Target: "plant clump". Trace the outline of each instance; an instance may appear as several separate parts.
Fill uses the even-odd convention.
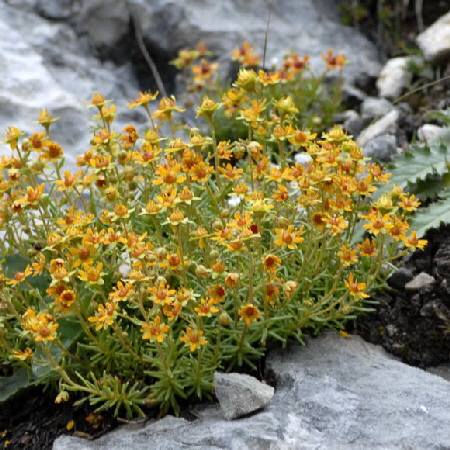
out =
[[[150,126],[142,131],[129,124],[120,132],[114,129],[115,106],[98,93],[87,106],[96,111],[90,149],[78,157],[78,171],[64,171],[64,149],[50,137],[54,119],[45,110],[38,119],[44,130],[27,136],[15,127],[8,128],[5,141],[12,153],[0,161],[0,231],[4,234],[0,244],[0,360],[9,386],[48,383],[58,386],[57,403],[68,400],[73,391],[96,407],[96,412],[112,408],[115,414],[144,415],[143,407],[156,406],[163,414],[171,410],[178,413],[180,399],[211,397],[214,372],[246,367],[254,368],[269,347],[303,340],[306,333],[317,333],[325,327],[339,330],[359,313],[368,310],[365,300],[389,275],[393,260],[412,249],[422,248],[426,242],[408,230],[408,214],[419,205],[415,198],[397,188],[374,201],[373,194],[389,177],[378,165],[367,160],[353,140],[336,127],[319,136],[298,126],[299,104],[289,95],[271,96],[274,81],[270,74],[243,68],[221,103],[204,96],[196,112],[210,128],[207,134],[180,124],[177,118],[183,111],[175,97],[161,98],[155,110],[150,108],[158,93],[141,93],[129,106],[146,110]],[[245,139],[219,140],[214,117],[220,111],[231,113],[246,127]],[[365,239],[355,243],[355,231],[360,225],[367,231]]]

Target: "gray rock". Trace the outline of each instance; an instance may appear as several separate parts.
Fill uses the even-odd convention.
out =
[[[342,102],[347,108],[352,110],[355,109],[359,109],[361,105],[368,96],[360,89],[352,85],[345,83],[342,88]]]
[[[393,110],[364,129],[358,138],[357,143],[361,146],[365,146],[370,140],[382,135],[391,134],[395,134],[397,130],[398,124],[400,117],[400,111],[397,109],[393,109]]]
[[[419,61],[418,57],[409,56],[405,57],[398,57],[390,59],[382,69],[377,81],[377,86],[380,97],[394,98],[394,99],[398,98],[406,87],[408,87],[412,79],[412,73],[409,67],[410,63]]]
[[[391,111],[395,107],[387,99],[381,98],[368,97],[364,101],[361,106],[360,112],[362,117],[370,119],[377,118],[385,115]]]
[[[416,41],[423,54],[425,59],[432,62],[439,62],[448,61],[450,57],[450,12],[448,12],[416,37]]]
[[[343,123],[343,127],[347,130],[349,135],[353,136],[354,139],[359,135],[365,126],[365,122],[356,111],[349,110],[346,118]]]
[[[265,407],[274,395],[274,388],[266,384],[262,383],[254,377],[245,374],[233,373],[214,373],[214,380],[215,392],[222,410],[224,417],[229,420],[237,418],[251,413]]]
[[[387,162],[391,161],[393,157],[397,154],[397,143],[395,135],[383,135],[370,139],[363,147],[363,151],[364,155],[380,161]]]
[[[405,284],[405,290],[412,291],[416,291],[433,284],[436,282],[435,278],[425,272],[421,272],[416,276],[409,282]]]
[[[336,114],[334,117],[334,122],[337,124],[342,124],[343,129],[347,130],[348,134],[356,138],[362,130],[366,123],[356,111],[352,110],[348,110],[341,113]]]
[[[140,23],[146,44],[157,53],[173,57],[180,48],[194,48],[199,41],[204,41],[207,45],[219,58],[222,63],[228,63],[231,50],[236,48],[245,40],[263,49],[269,10],[267,0],[221,0],[186,0],[182,2],[171,0],[128,0],[128,4]],[[266,64],[275,59],[281,62],[284,55],[290,48],[301,56],[308,54],[313,67],[323,72],[324,64],[320,55],[331,49],[348,56],[349,61],[344,70],[344,76],[350,80],[364,74],[377,77],[381,67],[375,46],[353,28],[343,26],[339,20],[339,12],[337,2],[330,0],[279,0],[271,17],[267,46]],[[112,48],[125,36],[130,17],[129,12],[123,10],[124,0],[91,0],[83,3],[83,7],[76,19],[77,27],[85,32],[94,48],[100,45]],[[103,20],[112,24],[110,36],[105,28]]]
[[[235,450],[344,450],[439,450],[450,447],[450,385],[448,381],[419,369],[405,365],[385,353],[383,349],[370,344],[355,336],[346,339],[334,333],[327,333],[319,338],[308,339],[305,348],[297,345],[270,353],[266,361],[268,374],[276,380],[276,392],[269,405],[262,411],[251,416],[232,421],[225,421],[218,406],[213,404],[202,404],[192,410],[198,418],[192,422],[170,416],[158,421],[151,420],[139,429],[122,428],[93,441],[67,436],[57,438],[52,450],[91,450],[95,449],[122,450],[184,450],[191,449],[214,450],[224,449]]]

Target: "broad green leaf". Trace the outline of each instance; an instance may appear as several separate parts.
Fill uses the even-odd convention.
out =
[[[434,174],[442,175],[448,171],[447,163],[447,159],[450,155],[446,146],[437,144],[428,145],[417,145],[411,146],[411,151],[404,154],[395,159],[391,165],[389,165],[388,170],[392,175],[388,183],[381,187],[376,193],[375,197],[378,197],[385,193],[390,192],[393,186],[396,185],[404,189],[409,185],[414,185],[420,180],[426,180],[427,176]]]
[[[441,223],[450,223],[450,190],[447,190],[443,196],[441,193],[442,200],[432,204],[428,207],[418,211],[411,221],[410,224],[411,229],[416,231],[418,237],[422,237],[428,229],[439,227]]]
[[[16,373],[8,377],[0,377],[0,402],[4,402],[19,392],[19,391],[28,387],[32,384],[29,380],[29,377],[26,369],[21,369]]]

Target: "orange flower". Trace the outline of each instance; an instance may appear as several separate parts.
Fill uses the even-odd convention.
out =
[[[419,200],[416,196],[412,194],[413,195],[408,196],[402,193],[400,196],[401,201],[397,204],[407,211],[411,212],[412,211],[416,210],[420,205],[420,201]]]
[[[115,302],[127,300],[133,293],[134,291],[133,285],[130,283],[124,283],[120,281],[118,281],[117,286],[112,287],[113,291],[109,293],[109,297]]]
[[[159,105],[159,108],[153,113],[152,117],[155,119],[170,121],[172,117],[173,112],[176,111],[180,112],[184,112],[185,110],[177,106],[176,105],[176,100],[174,96],[169,97],[171,98],[166,97],[162,98]]]
[[[14,277],[5,282],[9,285],[15,285],[20,283],[24,281],[27,277],[32,275],[33,271],[32,272],[32,267],[31,265],[27,265],[24,271],[22,272],[19,271],[15,273]]]
[[[239,284],[240,278],[239,274],[237,273],[229,273],[225,280],[225,282],[226,286],[231,287],[235,287]]]
[[[241,320],[245,321],[246,325],[250,325],[252,322],[257,320],[260,318],[260,314],[258,309],[255,305],[251,304],[245,304],[238,312],[239,316],[241,316],[240,320]]]
[[[144,323],[142,325],[141,330],[143,334],[142,338],[145,340],[149,340],[153,342],[157,342],[162,343],[166,335],[170,328],[169,326],[161,322],[160,316],[156,316],[154,320],[150,324]]]
[[[357,244],[358,247],[362,256],[375,256],[376,254],[376,243],[370,239],[366,238],[363,242],[362,244]]]
[[[371,223],[364,225],[364,228],[368,229],[372,234],[377,235],[380,233],[384,234],[388,232],[386,231],[390,229],[394,226],[393,225],[390,220],[391,220],[391,216],[388,214],[382,215],[378,213],[371,213],[364,217]]]
[[[250,43],[246,41],[236,50],[232,50],[232,61],[237,61],[241,64],[245,66],[258,66],[260,60],[259,56],[254,54],[255,47],[250,44]]]
[[[225,167],[219,167],[219,170],[224,176],[226,178],[229,180],[237,180],[242,177],[241,176],[243,172],[243,169],[242,169],[235,167],[228,163]]]
[[[330,232],[334,234],[339,234],[343,232],[348,226],[348,221],[344,219],[344,217],[337,215],[331,215],[327,213],[324,215],[326,216],[323,220],[325,221],[326,225]]]
[[[281,263],[281,259],[275,255],[268,255],[264,260],[264,269],[267,271],[271,272],[276,273],[276,272],[278,268]]]
[[[55,300],[55,304],[56,306],[54,310],[55,311],[57,312],[62,310],[65,313],[69,313],[70,309],[76,298],[76,293],[72,290],[64,290]]]
[[[333,50],[329,49],[326,55],[322,55],[323,60],[326,62],[328,68],[331,69],[337,69],[342,70],[343,68],[344,63],[346,63],[347,59],[344,55],[335,55]]]

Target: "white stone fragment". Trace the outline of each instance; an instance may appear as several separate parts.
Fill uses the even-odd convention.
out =
[[[450,58],[450,12],[441,17],[434,23],[417,36],[416,41],[423,54],[425,59],[431,62],[436,62]]]
[[[406,57],[399,57],[390,59],[383,68],[376,83],[380,97],[393,98],[398,98],[411,82],[412,78],[412,73],[409,68],[410,62],[419,62],[418,57],[408,56]]]
[[[214,375],[215,391],[221,407],[224,417],[229,420],[243,416],[258,410],[266,406],[274,395],[274,388],[266,384],[262,383],[254,377],[245,374],[235,373],[216,373]]]
[[[435,278],[425,272],[421,272],[405,285],[405,290],[412,291],[416,291],[433,284],[436,282]]]

